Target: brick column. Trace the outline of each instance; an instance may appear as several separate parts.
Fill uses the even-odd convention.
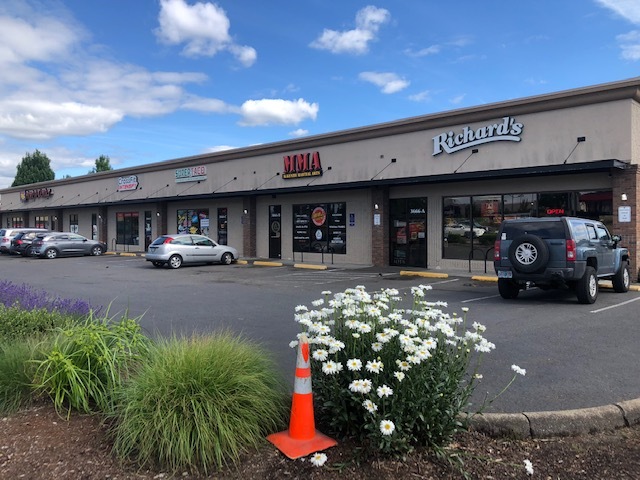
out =
[[[630,252],[630,264],[631,276],[633,281],[640,281],[640,274],[639,270],[640,266],[640,195],[638,189],[640,182],[640,171],[637,165],[629,165],[625,170],[614,169],[612,174],[613,186],[613,233],[622,235],[622,240],[621,245],[628,248]],[[618,213],[618,206],[631,206],[631,222],[619,222]],[[626,201],[621,199],[623,194],[627,197]]]
[[[389,192],[387,187],[374,187],[372,190],[372,216],[370,220],[372,227],[372,264],[375,266],[389,266],[389,213]],[[375,225],[374,220],[379,213],[380,219],[380,225]]]
[[[256,257],[256,240],[256,197],[252,196],[243,198],[242,228],[243,236],[243,250],[242,255],[245,257]]]

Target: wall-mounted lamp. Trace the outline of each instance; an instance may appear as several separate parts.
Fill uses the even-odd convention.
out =
[[[246,215],[248,214],[248,210],[247,209],[243,209],[243,214]]]
[[[577,137],[576,141],[577,141],[576,145],[573,148],[569,154],[566,158],[563,163],[563,165],[566,164],[570,157],[576,149],[580,143],[587,141],[585,136],[579,136],[581,137]]]
[[[374,209],[377,210],[379,209],[379,205],[377,204],[378,203],[374,204]]]
[[[373,180],[379,175],[387,168],[391,165],[397,162],[396,158],[392,158],[390,162],[381,170],[372,177],[371,176],[371,180]],[[383,158],[384,156],[385,155],[381,155],[380,158]]]
[[[156,216],[159,217],[160,217],[160,212],[156,212]]]
[[[626,193],[622,193],[621,196],[621,200],[623,201],[627,201],[628,199],[628,198]]]

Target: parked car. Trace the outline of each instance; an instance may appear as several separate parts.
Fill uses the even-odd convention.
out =
[[[32,247],[32,243],[34,239],[38,236],[44,236],[49,232],[45,232],[30,230],[18,233],[11,241],[9,252],[11,254],[26,256],[30,256],[30,252]]]
[[[235,248],[225,245],[219,244],[210,238],[202,235],[180,234],[164,235],[157,238],[150,244],[146,254],[146,260],[151,262],[156,267],[161,267],[165,264],[174,269],[176,269],[187,263],[220,263],[228,265],[240,258],[238,252]]]
[[[473,230],[470,223],[462,221],[458,223],[452,224],[445,226],[444,230],[446,236],[452,234],[462,236],[469,238],[474,237],[479,237],[485,234],[487,230],[485,228],[478,226],[474,224]]]
[[[0,229],[0,253],[8,254],[11,246],[11,241],[18,233],[31,230],[32,231],[48,232],[48,230],[43,228],[35,228],[22,227],[18,228],[12,228]]]
[[[530,285],[536,285],[542,289],[559,288],[566,288],[574,290],[580,303],[591,304],[595,302],[599,292],[598,279],[611,279],[615,291],[621,293],[627,292],[630,286],[629,257],[628,249],[620,246],[621,237],[616,235],[612,236],[603,223],[594,220],[571,217],[552,217],[508,220],[502,222],[494,248],[494,268],[498,277],[498,290],[501,296],[506,299],[516,298],[520,290]]]
[[[61,256],[84,255],[91,255],[95,256],[104,254],[107,250],[107,245],[101,241],[92,240],[80,235],[74,233],[60,232],[55,232],[36,237],[33,241],[31,247],[31,255],[51,259]]]

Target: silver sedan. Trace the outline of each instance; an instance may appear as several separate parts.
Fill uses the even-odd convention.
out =
[[[239,256],[238,251],[234,248],[227,245],[219,244],[210,238],[202,235],[180,234],[173,235],[164,235],[159,237],[150,244],[145,256],[146,260],[151,262],[155,267],[161,267],[166,264],[171,268],[176,269],[187,263],[220,263],[228,265],[237,260]]]

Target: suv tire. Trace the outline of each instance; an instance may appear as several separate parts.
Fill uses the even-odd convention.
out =
[[[629,289],[630,283],[630,279],[629,268],[628,263],[624,262],[621,266],[612,279],[612,283],[614,291],[618,293],[626,293]]]
[[[504,299],[514,299],[518,296],[520,289],[517,283],[513,282],[512,280],[504,279],[498,279],[498,288],[500,296]]]
[[[510,262],[515,270],[524,273],[533,273],[545,267],[549,259],[549,250],[547,244],[538,236],[529,234],[525,234],[515,239],[510,245],[508,254]]]
[[[579,303],[586,304],[593,304],[597,298],[599,289],[598,284],[598,280],[595,269],[588,265],[583,276],[576,284],[576,292]]]

